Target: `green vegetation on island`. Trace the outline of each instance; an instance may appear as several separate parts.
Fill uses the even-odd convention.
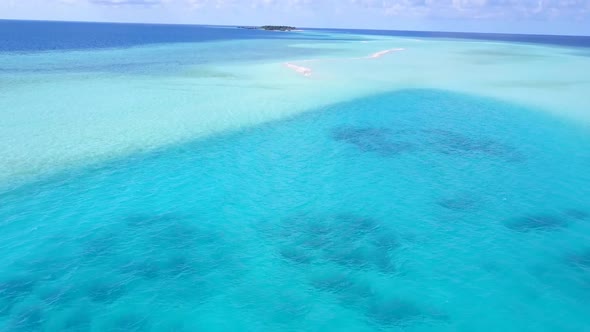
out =
[[[291,31],[296,29],[295,27],[287,26],[263,26],[259,28],[263,30],[276,31]]]
[[[265,30],[270,31],[292,31],[297,29],[295,27],[287,26],[280,26],[264,25],[266,26],[254,27],[240,27],[238,28],[247,29]]]

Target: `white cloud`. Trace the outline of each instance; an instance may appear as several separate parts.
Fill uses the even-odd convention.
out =
[[[590,0],[54,0],[62,3],[73,4],[83,3],[96,5],[117,7],[122,6],[164,6],[173,3],[176,8],[183,7],[194,10],[209,9],[221,11],[226,10],[238,11],[265,8],[287,12],[304,11],[313,12],[317,10],[319,14],[326,14],[330,9],[334,12],[351,12],[357,10],[370,10],[376,15],[406,18],[463,19],[552,19],[562,18],[580,20],[590,18]]]
[[[393,16],[414,17],[449,18],[530,18],[583,17],[590,12],[590,0],[350,0],[351,4],[376,10],[381,10],[384,14]]]

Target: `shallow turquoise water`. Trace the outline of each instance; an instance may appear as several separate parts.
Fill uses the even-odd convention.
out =
[[[388,330],[419,331],[578,331],[590,329],[590,203],[590,135],[586,129],[530,109],[494,100],[437,90],[406,90],[353,100],[280,121],[67,172],[6,192],[0,196],[0,255],[4,258],[0,278],[0,324],[6,331],[365,331]]]

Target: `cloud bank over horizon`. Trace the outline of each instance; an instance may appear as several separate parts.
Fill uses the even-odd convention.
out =
[[[590,0],[248,0],[37,0],[0,0],[0,18],[97,21],[211,24],[242,24],[247,25],[270,24],[286,24],[307,27],[363,28],[409,30],[429,30],[571,34],[590,35]]]

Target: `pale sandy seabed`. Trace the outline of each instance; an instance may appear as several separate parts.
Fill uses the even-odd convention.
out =
[[[497,98],[531,107],[554,115],[557,121],[569,121],[590,127],[590,57],[572,48],[497,42],[385,37],[364,37],[363,41],[347,40],[283,41],[267,40],[230,41],[190,44],[164,45],[97,51],[48,52],[40,54],[0,54],[2,67],[12,69],[0,75],[1,145],[0,188],[41,176],[50,175],[73,166],[91,164],[184,141],[281,119],[308,111],[319,110],[328,105],[374,94],[410,88],[433,88]],[[270,47],[274,42],[284,49],[271,59],[240,59],[239,53],[248,48]],[[198,63],[184,63],[180,60],[198,57],[204,50],[237,55],[229,60],[209,60]],[[314,52],[312,57],[300,51]],[[169,54],[175,54],[173,59],[166,60]]]

